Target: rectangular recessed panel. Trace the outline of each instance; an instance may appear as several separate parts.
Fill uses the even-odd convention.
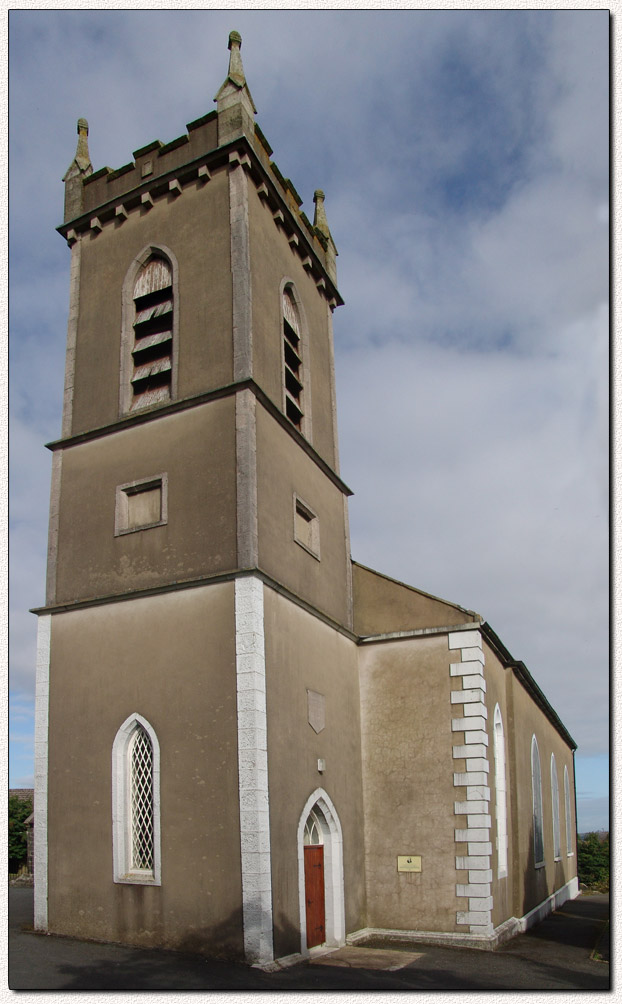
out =
[[[161,484],[142,491],[127,493],[128,511],[128,529],[140,527],[159,522],[161,518]]]

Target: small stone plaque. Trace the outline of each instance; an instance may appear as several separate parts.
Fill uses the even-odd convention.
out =
[[[416,872],[420,873],[422,870],[422,860],[421,856],[413,855],[407,855],[405,856],[398,856],[397,860],[398,866],[398,872]]]
[[[308,707],[308,722],[316,733],[320,733],[325,727],[325,698],[323,694],[307,689]]]

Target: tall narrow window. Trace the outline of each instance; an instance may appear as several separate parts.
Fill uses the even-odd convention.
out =
[[[131,380],[132,391],[130,411],[171,399],[173,352],[173,291],[171,266],[163,257],[153,254],[143,265],[138,274],[133,293],[134,308],[132,361],[133,361]]]
[[[113,843],[114,881],[160,884],[159,772],[159,747],[154,730],[142,716],[132,715],[119,729],[113,747]]]
[[[131,835],[130,860],[130,871],[153,873],[154,857],[153,771],[153,750],[150,738],[144,728],[138,724],[131,739],[129,758],[130,782],[130,808],[131,814],[130,831]]]
[[[534,865],[538,867],[544,864],[543,823],[542,791],[541,770],[539,751],[535,734],[532,738],[531,751],[532,792],[533,810],[533,831]]]
[[[286,287],[283,292],[283,349],[284,371],[284,401],[285,413],[294,426],[301,431],[304,413],[303,388],[303,358],[301,338],[301,328],[299,314],[290,288]]]
[[[552,819],[553,827],[553,835],[554,857],[558,861],[561,857],[560,813],[559,812],[559,790],[557,773],[555,756],[551,753],[551,762],[550,766],[551,774]]]
[[[495,776],[496,821],[497,843],[498,877],[506,877],[508,872],[508,844],[507,821],[507,793],[505,749],[503,724],[499,706],[497,703],[494,714],[494,738]]]
[[[572,825],[570,791],[569,776],[566,764],[564,767],[564,789],[565,811],[566,841],[567,856],[573,854]]]

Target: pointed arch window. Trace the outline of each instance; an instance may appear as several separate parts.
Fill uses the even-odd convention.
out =
[[[322,827],[317,815],[312,809],[305,823],[303,835],[303,844],[306,846],[316,846],[324,843]]]
[[[141,715],[131,715],[119,729],[113,745],[113,846],[114,880],[118,882],[135,882],[160,885],[159,746],[155,731]]]
[[[302,331],[299,312],[290,286],[286,286],[282,295],[283,355],[284,377],[284,407],[286,416],[299,431],[303,431],[304,405],[304,379],[303,364]]]
[[[532,792],[533,812],[533,832],[534,866],[539,867],[544,865],[543,820],[541,766],[538,745],[535,735],[532,736],[531,753]]]
[[[504,732],[502,718],[498,703],[494,712],[493,738],[495,765],[495,789],[498,877],[505,877],[508,873],[508,842],[507,819],[507,788]]]
[[[569,856],[573,854],[572,827],[571,810],[570,787],[568,769],[566,765],[564,767],[564,790],[565,812],[566,838],[566,849]]]
[[[170,263],[161,255],[153,253],[142,265],[136,278],[133,293],[133,334],[130,411],[170,400],[172,395],[173,345],[174,300],[173,295],[173,277]]]
[[[552,818],[553,832],[554,859],[558,861],[561,857],[560,813],[559,810],[559,789],[555,755],[551,753],[551,761],[550,765],[551,775]]]

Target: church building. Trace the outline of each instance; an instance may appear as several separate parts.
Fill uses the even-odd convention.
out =
[[[65,213],[59,232],[70,247],[70,295],[62,437],[48,446],[53,455],[46,603],[38,611],[35,771],[35,928],[55,934],[225,956],[268,967],[375,937],[493,948],[578,893],[573,740],[528,671],[478,614],[358,564],[350,556],[347,486],[339,475],[332,314],[343,302],[338,291],[335,246],[319,189],[311,222],[291,181],[281,176],[258,124],[240,53],[241,37],[231,32],[228,72],[212,110],[170,143],[150,142],[117,170],[90,165],[87,121],[79,119],[76,155],[65,175]]]

